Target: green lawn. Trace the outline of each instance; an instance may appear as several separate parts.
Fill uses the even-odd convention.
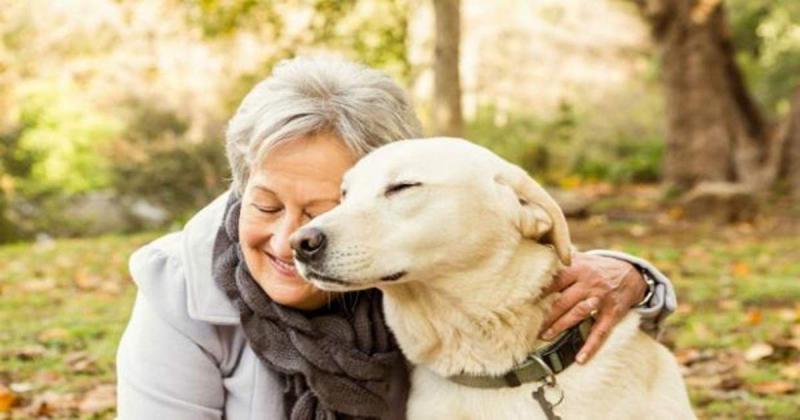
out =
[[[684,370],[696,411],[703,418],[800,418],[800,237],[794,229],[774,227],[769,234],[749,226],[730,227],[673,225],[654,221],[615,221],[599,217],[571,224],[576,243],[583,248],[599,247],[620,249],[648,258],[664,270],[675,282],[681,303],[677,314],[672,316],[663,341],[674,350]],[[0,417],[22,418],[45,414],[60,417],[112,418],[115,348],[128,317],[135,291],[127,271],[127,258],[134,249],[159,235],[153,234],[62,240],[46,245],[25,244],[0,247],[0,363]],[[13,399],[11,408],[2,410]]]
[[[113,409],[103,409],[110,397],[101,385],[114,383],[114,362],[116,347],[129,315],[135,292],[127,270],[127,259],[132,250],[154,238],[156,234],[69,240],[60,240],[48,245],[16,245],[0,247],[0,334],[0,382],[15,395],[13,417],[27,418],[42,414],[57,417],[113,417]]]

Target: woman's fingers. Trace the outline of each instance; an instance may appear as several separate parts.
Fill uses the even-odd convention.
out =
[[[541,335],[544,340],[549,340],[553,338],[563,331],[577,324],[594,313],[600,307],[600,299],[594,296],[585,298],[585,290],[576,291],[576,293],[570,294],[572,288],[560,296],[553,308],[554,310],[558,307],[561,312],[550,318],[551,322],[545,322],[544,333]]]
[[[575,306],[583,300],[589,297],[589,290],[585,288],[575,285],[574,287],[570,287],[565,290],[562,290],[560,295],[555,299],[542,325],[542,331],[548,329],[555,321],[563,316]]]
[[[579,270],[575,269],[575,263],[573,266],[563,269],[558,273],[551,284],[544,289],[543,294],[548,294],[562,291],[575,283],[578,279]]]
[[[612,330],[621,318],[620,313],[624,314],[626,312],[622,312],[613,307],[613,304],[607,304],[602,307],[595,316],[596,322],[592,327],[590,333],[575,360],[581,364],[586,363],[596,352],[602,345]]]
[[[562,292],[554,302],[548,317],[543,324],[541,337],[549,341],[565,330],[592,316],[596,321],[584,345],[579,353],[579,362],[584,363],[596,353],[614,327],[643,296],[642,289],[647,287],[638,271],[629,263],[611,258],[588,255],[577,253],[572,265],[563,269],[554,280],[552,284],[545,289],[545,293]]]

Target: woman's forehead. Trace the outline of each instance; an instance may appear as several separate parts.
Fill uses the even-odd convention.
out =
[[[273,146],[266,152],[257,164],[257,169],[269,170],[275,168],[283,170],[287,167],[318,167],[324,170],[346,170],[353,166],[357,159],[354,152],[346,146],[340,138],[334,134],[325,132],[289,139]]]
[[[294,139],[283,144],[270,151],[259,164],[254,166],[250,178],[250,184],[263,190],[268,190],[277,194],[281,192],[308,195],[313,195],[317,192],[326,193],[330,190],[337,194],[343,174],[352,167],[356,160],[355,155],[340,141],[335,137],[318,135],[318,136]]]

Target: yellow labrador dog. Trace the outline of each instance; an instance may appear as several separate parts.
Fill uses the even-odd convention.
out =
[[[383,291],[386,319],[406,357],[414,364],[407,416],[412,419],[694,419],[676,361],[667,349],[639,330],[639,319],[634,310],[618,325],[597,354],[584,366],[570,364],[589,327],[585,322],[551,344],[536,338],[552,300],[540,295],[561,266],[570,262],[571,246],[566,220],[554,200],[525,172],[482,147],[460,139],[438,138],[400,141],[380,148],[360,160],[344,177],[341,205],[311,221],[292,237],[297,265],[303,276],[319,288],[332,291],[348,291],[376,287]]]

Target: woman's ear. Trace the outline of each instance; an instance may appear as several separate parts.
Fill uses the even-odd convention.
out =
[[[537,182],[518,166],[506,163],[504,168],[495,177],[496,182],[511,188],[516,195],[520,205],[518,214],[517,225],[523,237],[533,239],[541,243],[552,244],[560,260],[566,265],[571,264],[571,254],[572,248],[565,216],[556,202]]]

